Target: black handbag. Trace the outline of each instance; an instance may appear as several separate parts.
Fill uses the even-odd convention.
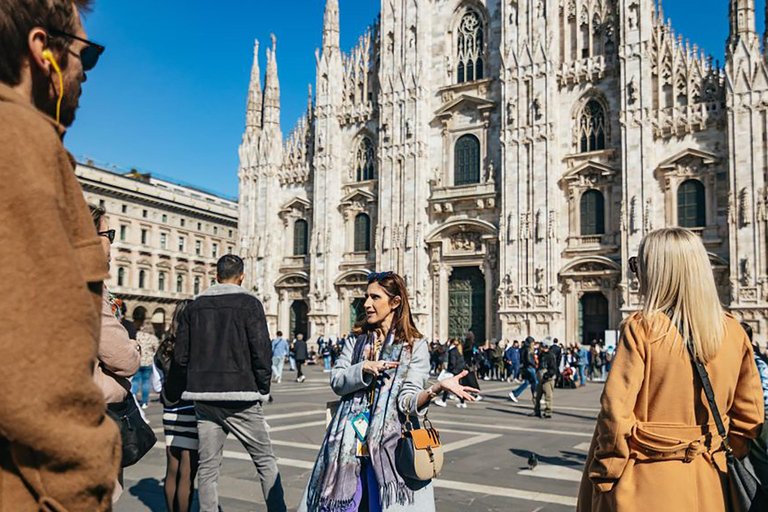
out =
[[[127,397],[121,402],[107,404],[107,413],[117,424],[120,430],[122,442],[122,457],[121,464],[124,468],[136,464],[158,442],[155,434],[142,417],[133,395],[129,392]]]
[[[728,478],[728,493],[726,504],[730,512],[763,512],[768,510],[768,497],[754,471],[748,457],[740,460],[735,457],[729,445],[726,430],[722,421],[706,367],[693,357],[691,359],[701,382],[719,433],[721,437],[726,454]]]

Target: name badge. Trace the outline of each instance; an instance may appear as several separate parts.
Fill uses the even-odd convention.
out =
[[[365,442],[367,438],[368,429],[369,425],[369,415],[368,410],[354,417],[351,421],[353,428],[360,442]]]

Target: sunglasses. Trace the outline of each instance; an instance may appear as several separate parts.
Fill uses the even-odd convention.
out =
[[[105,47],[103,46],[88,40],[56,29],[49,29],[49,35],[56,37],[63,37],[76,40],[87,44],[80,52],[79,57],[82,63],[83,71],[89,71],[93,69],[98,62],[100,56],[105,51]]]
[[[637,275],[638,273],[638,258],[633,256],[628,261],[629,268],[633,274]]]
[[[116,234],[116,230],[114,229],[110,229],[110,230],[98,232],[97,235],[105,237],[109,240],[110,244],[114,242]]]
[[[386,272],[381,272],[379,273],[373,272],[368,275],[368,283],[378,282],[386,278],[393,277],[395,274],[391,270]]]

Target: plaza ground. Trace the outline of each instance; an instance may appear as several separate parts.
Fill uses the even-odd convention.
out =
[[[506,396],[512,385],[500,382],[486,381],[481,383],[485,400],[460,410],[451,401],[446,408],[431,406],[429,416],[441,433],[446,455],[443,473],[434,482],[438,512],[571,512],[575,507],[579,481],[599,409],[601,383],[588,384],[586,388],[574,390],[556,390],[554,418],[546,420],[528,417],[532,409],[529,390],[524,392],[519,404],[513,404]],[[295,510],[300,499],[325,432],[325,404],[335,398],[328,384],[329,374],[310,366],[304,384],[293,383],[293,374],[286,368],[283,384],[273,386],[275,402],[266,406],[265,411],[284,486],[288,510]],[[161,405],[153,401],[147,412],[152,426],[158,434],[158,444],[140,463],[125,472],[125,492],[115,508],[116,512],[165,512],[162,482],[165,471],[165,452],[162,432]],[[253,464],[238,442],[230,438],[227,442],[219,485],[220,503],[223,512],[266,511]],[[532,451],[540,462],[534,471],[527,470],[527,460]],[[197,511],[196,499],[192,511]]]

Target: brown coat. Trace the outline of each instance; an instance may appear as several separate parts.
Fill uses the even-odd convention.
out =
[[[106,259],[74,172],[72,160],[61,144],[62,129],[6,85],[0,84],[0,269],[2,325],[0,332],[0,507],[0,512],[23,512],[52,511],[89,512],[109,510],[120,459],[120,440],[116,424],[105,418],[105,401],[92,376],[99,338],[102,281],[108,276]]]
[[[679,333],[666,317],[658,319],[657,331],[649,332],[636,313],[624,325],[610,374],[601,399],[602,404],[579,495],[578,512],[629,511],[690,511],[705,512],[726,510],[721,484],[725,481],[725,456],[703,392]],[[717,402],[729,432],[729,441],[738,457],[747,454],[747,440],[756,437],[764,420],[761,385],[748,338],[736,320],[728,314],[725,338],[717,355],[707,366]]]
[[[131,384],[128,379],[138,371],[140,359],[140,353],[136,342],[130,339],[127,331],[117,319],[114,314],[109,299],[109,292],[104,287],[101,312],[101,335],[98,350],[98,357],[94,375],[94,379],[103,393],[107,403],[120,402],[126,398],[131,388]]]

